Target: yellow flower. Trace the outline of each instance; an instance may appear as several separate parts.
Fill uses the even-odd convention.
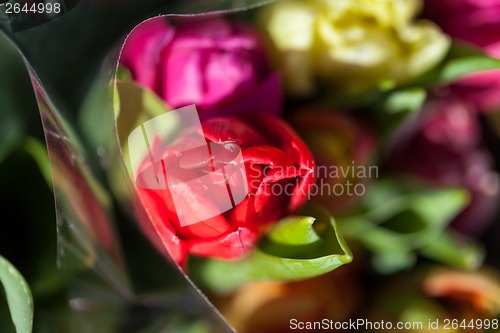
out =
[[[390,82],[395,84],[402,83],[423,74],[443,59],[450,45],[450,39],[440,31],[438,27],[427,21],[414,21],[422,5],[420,0],[282,0],[262,9],[259,20],[264,30],[274,62],[283,71],[287,87],[291,93],[302,95],[313,93],[318,87],[322,83],[346,93],[362,93],[374,88],[381,83]]]

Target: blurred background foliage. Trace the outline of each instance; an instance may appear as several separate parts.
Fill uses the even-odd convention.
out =
[[[56,269],[57,240],[53,194],[51,188],[50,170],[40,117],[29,76],[22,59],[10,43],[0,35],[0,219],[2,226],[0,233],[0,253],[11,261],[25,277],[32,290],[37,307],[35,318],[35,332],[49,332],[64,331],[71,320],[83,333],[93,328],[86,327],[84,318],[94,318],[96,323],[112,325],[117,316],[110,316],[105,320],[99,319],[99,313],[92,313],[79,318],[71,317],[67,303],[64,275]],[[136,269],[130,269],[130,273],[141,276],[132,276],[138,288],[154,285],[161,286],[166,274],[159,274],[157,268],[162,259],[146,245],[140,252],[134,252],[138,247],[129,248],[125,247],[126,255]],[[88,67],[75,68],[82,76],[86,71],[88,82],[81,82],[69,89],[61,105],[65,110],[77,109],[88,91],[79,89],[91,82],[98,69],[99,63],[112,46],[104,44],[105,35],[99,45],[100,54],[89,58]],[[500,222],[496,224],[482,236],[488,254],[487,263],[500,269]],[[499,136],[493,130],[487,118],[496,116],[483,116],[485,140],[496,159],[498,170],[500,154]],[[64,91],[71,81],[75,72],[61,72],[40,73],[50,79],[53,88]],[[4,297],[0,297],[0,332],[12,332],[13,328],[6,309]],[[120,225],[124,243],[137,245],[138,235],[131,225]],[[130,309],[140,315],[134,319],[121,325],[140,326],[140,321],[150,321],[150,314],[145,310],[142,317],[140,306]],[[87,115],[79,115],[83,121],[82,127],[96,122],[95,116],[100,116],[94,112]],[[185,332],[204,332],[203,324],[195,323]],[[163,328],[171,318],[161,318],[155,325]],[[87,135],[87,140],[106,140],[107,134],[93,138]],[[93,132],[96,127],[88,126],[81,131]],[[116,30],[106,37],[113,39],[119,34]],[[119,310],[123,304],[117,299],[115,310]],[[129,23],[139,18],[127,16]],[[100,142],[88,142],[89,145],[95,146]],[[102,326],[101,331],[106,332],[106,326]],[[368,278],[373,278],[374,274],[368,274]],[[150,332],[156,332],[155,328],[151,328]],[[106,315],[114,313],[109,310]],[[187,321],[181,318],[180,322]]]

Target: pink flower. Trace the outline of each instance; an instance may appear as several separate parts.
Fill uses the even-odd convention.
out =
[[[434,20],[442,29],[453,37],[474,44],[487,50],[495,45],[500,43],[500,22],[498,19],[500,16],[500,0],[427,0],[425,12],[426,16]]]
[[[428,0],[425,12],[427,17],[438,23],[443,30],[454,38],[472,44],[481,48],[490,56],[500,58],[500,0]],[[473,103],[481,112],[500,109],[500,70],[493,70],[470,75],[451,86],[457,95]]]
[[[463,99],[472,103],[479,111],[496,111],[500,110],[500,70],[491,70],[472,74],[467,76],[451,86],[452,92]],[[497,44],[486,49],[490,56],[500,58],[500,43]]]
[[[471,198],[471,202],[451,224],[463,233],[476,235],[484,231],[496,211],[499,195],[499,175],[492,170],[492,162],[491,157],[485,149],[481,147],[481,135],[477,116],[471,106],[459,100],[450,97],[441,99],[432,99],[425,107],[420,118],[418,119],[394,140],[395,144],[388,158],[388,164],[391,170],[420,179],[439,187],[463,187],[469,191]]]
[[[163,98],[170,107],[175,108],[196,104],[203,118],[214,115],[227,115],[255,111],[271,114],[279,114],[282,100],[280,76],[270,71],[261,41],[255,32],[250,27],[240,23],[234,23],[220,18],[200,20],[186,20],[173,27],[160,17],[146,22],[133,31],[127,40],[121,56],[121,64],[130,70],[136,82],[151,89]]]

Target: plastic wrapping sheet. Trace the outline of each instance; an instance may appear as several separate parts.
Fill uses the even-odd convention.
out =
[[[71,272],[72,280],[69,285],[70,304],[75,312],[74,326],[69,329],[75,332],[94,331],[99,332],[120,331],[133,327],[141,331],[152,325],[158,329],[177,332],[194,328],[194,323],[206,331],[217,332],[229,332],[233,331],[206,298],[180,269],[176,264],[162,261],[159,275],[168,277],[154,286],[144,282],[139,286],[129,272],[137,270],[129,258],[119,231],[127,222],[123,214],[117,213],[106,182],[106,169],[111,165],[115,166],[114,174],[123,177],[123,183],[131,182],[123,166],[112,161],[121,157],[114,123],[112,87],[120,48],[127,34],[144,19],[159,15],[189,15],[217,11],[237,10],[270,2],[261,0],[225,1],[171,1],[155,0],[145,1],[82,0],[61,2],[62,8],[59,13],[47,16],[5,13],[13,3],[0,5],[0,29],[21,53],[30,73],[40,112],[51,164],[56,206],[58,234],[58,263],[61,269]],[[107,312],[106,324],[101,320],[85,320],[101,316]],[[99,121],[99,128],[87,125],[92,121]],[[112,320],[123,324],[109,326]]]

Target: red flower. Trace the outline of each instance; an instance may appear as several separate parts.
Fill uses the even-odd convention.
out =
[[[168,177],[174,177],[179,184],[206,175],[220,175],[217,170],[221,170],[226,166],[230,166],[236,154],[241,151],[246,177],[241,179],[241,174],[229,181],[211,182],[207,189],[206,183],[191,186],[189,190],[184,192],[186,209],[187,214],[214,216],[200,222],[186,225],[182,220],[182,214],[172,195],[177,195],[170,189],[150,189],[137,183],[138,195],[149,217],[145,226],[157,234],[161,244],[178,263],[184,264],[187,254],[230,260],[238,259],[246,254],[253,246],[261,233],[267,229],[271,223],[290,213],[296,212],[306,199],[309,187],[314,181],[315,163],[307,146],[289,126],[277,118],[262,114],[254,115],[250,118],[224,117],[207,119],[201,123],[207,145],[212,148],[212,155],[200,153],[199,149],[190,150],[179,158],[162,162]],[[231,189],[246,188],[247,195],[231,209],[224,212],[218,203],[221,194],[228,190],[231,184]],[[207,173],[206,165],[212,165],[212,173]],[[158,143],[153,143],[154,149],[162,149]],[[185,145],[189,137],[179,141]],[[167,152],[161,152],[163,157]]]

